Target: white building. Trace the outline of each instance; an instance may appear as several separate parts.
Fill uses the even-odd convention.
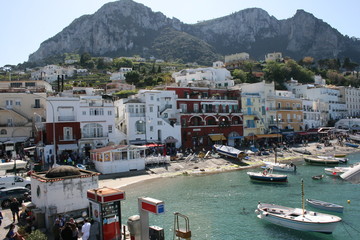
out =
[[[172,76],[179,87],[199,87],[220,88],[226,88],[234,86],[234,81],[232,78],[230,71],[224,68],[199,68],[195,69],[185,69],[178,72],[173,73]]]
[[[115,146],[109,146],[97,149],[91,150],[91,160],[95,165],[96,170],[104,174],[110,174],[115,173],[132,171],[143,170],[145,169],[145,153],[146,147],[130,145],[119,145]]]
[[[313,128],[317,128],[325,125],[321,122],[321,116],[320,105],[319,101],[302,99],[302,102],[303,106],[304,124],[305,130]]]
[[[132,68],[127,68],[124,67],[120,68],[118,72],[115,72],[111,74],[110,79],[110,80],[115,81],[125,81],[125,76],[127,73],[132,71]]]
[[[331,119],[334,120],[341,119],[347,115],[346,104],[342,100],[340,91],[338,87],[334,87],[318,85],[310,84],[299,84],[297,80],[292,80],[284,84],[288,90],[293,92],[297,98],[312,100],[322,102],[321,106],[326,107],[319,110],[323,113],[321,118],[326,118],[326,122]]]
[[[61,166],[54,168],[47,172],[35,173],[31,174],[32,203],[34,203],[36,207],[36,212],[40,211],[43,215],[47,229],[51,229],[57,214],[68,215],[75,218],[80,217],[82,212],[87,210],[89,203],[87,196],[87,190],[91,189],[98,188],[98,177],[99,173],[78,169],[70,166]],[[35,221],[41,222],[40,218]],[[38,226],[42,228],[46,226]],[[39,218],[38,216],[34,217]]]
[[[141,90],[137,95],[127,99],[121,99],[116,102],[116,105],[118,109],[117,127],[127,136],[127,144],[161,143],[164,144],[173,144],[177,147],[181,147],[181,129],[179,115],[179,111],[176,107],[176,101],[177,97],[174,91]]]
[[[350,87],[340,86],[339,88],[342,101],[343,102],[345,102],[346,106],[347,113],[346,117],[356,117],[360,116],[360,89],[358,88],[353,87],[349,86]]]
[[[39,70],[31,73],[31,80],[42,80],[46,81],[50,83],[56,81],[60,76],[60,79],[63,75],[66,80],[67,77],[71,77],[73,76],[75,72],[75,68],[71,66],[67,67],[63,67],[56,65],[48,65],[44,67],[43,67]]]
[[[272,52],[274,53],[268,53],[266,56],[265,54],[265,59],[266,63],[268,61],[281,61],[283,60],[282,53],[280,52]]]

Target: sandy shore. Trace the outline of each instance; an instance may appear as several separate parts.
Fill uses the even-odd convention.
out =
[[[133,184],[152,179],[164,177],[173,177],[185,174],[191,175],[192,174],[209,174],[253,168],[264,165],[263,161],[274,161],[275,157],[273,152],[269,155],[261,156],[250,155],[249,159],[240,162],[236,160],[223,158],[217,155],[204,159],[197,158],[191,161],[179,160],[175,161],[171,161],[171,163],[166,165],[160,165],[148,167],[146,171],[142,171],[133,173],[129,173],[110,176],[103,176],[99,182],[99,187],[107,187],[120,188],[124,189]],[[334,139],[332,147],[325,147],[322,143],[322,149],[317,148],[318,143],[310,143],[305,147],[300,146],[291,148],[287,151],[281,151],[277,159],[280,162],[292,162],[303,161],[303,155],[293,151],[297,149],[305,149],[311,152],[313,156],[320,155],[328,155],[330,156],[336,153],[342,153],[349,154],[358,151],[358,149],[337,145]]]

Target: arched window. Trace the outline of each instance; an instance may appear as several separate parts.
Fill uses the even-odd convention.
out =
[[[91,124],[86,124],[83,128],[82,137],[85,138],[103,137],[103,129],[102,125],[101,125],[97,123],[89,123]]]
[[[1,135],[6,135],[7,134],[7,130],[5,129],[1,129],[0,134]]]

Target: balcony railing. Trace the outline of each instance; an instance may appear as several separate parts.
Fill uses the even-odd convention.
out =
[[[82,134],[82,138],[101,138],[108,137],[108,134]]]

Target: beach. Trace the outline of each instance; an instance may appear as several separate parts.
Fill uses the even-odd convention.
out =
[[[224,158],[216,154],[206,158],[195,158],[191,161],[183,160],[178,160],[172,161],[168,164],[163,164],[148,166],[146,170],[105,176],[100,176],[99,187],[109,187],[125,189],[131,185],[156,178],[173,177],[181,175],[204,174],[212,174],[227,171],[234,171],[259,167],[264,165],[264,161],[270,162],[275,160],[275,153],[271,153],[268,155],[259,156],[250,154],[248,159],[240,161],[235,159]],[[316,147],[320,144],[317,142],[309,143],[305,146],[299,145],[292,147],[287,150],[283,150],[278,153],[277,162],[291,162],[295,163],[299,161],[303,161],[303,154],[293,151],[296,150],[306,150],[311,152],[312,156],[322,155],[331,156],[342,153],[347,154],[353,153],[359,151],[358,149],[346,146],[345,145],[341,146],[337,144],[337,140],[331,140],[332,146],[324,147],[324,144],[321,144],[321,149]]]

